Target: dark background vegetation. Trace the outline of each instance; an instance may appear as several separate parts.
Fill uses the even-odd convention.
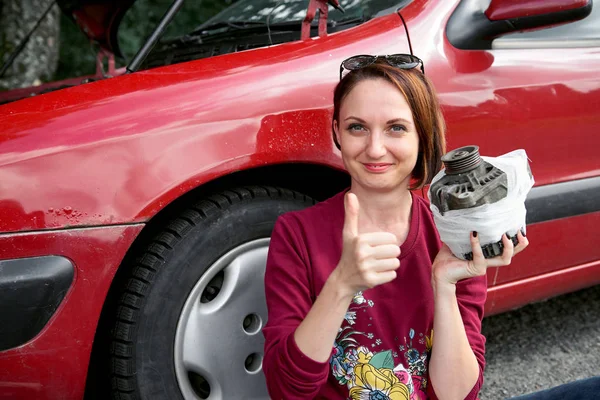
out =
[[[0,81],[0,90],[21,87],[95,73],[95,61],[98,47],[90,42],[71,19],[58,10],[58,6],[55,7],[29,41],[27,46],[11,68]],[[152,31],[171,4],[173,0],[137,0],[123,18],[119,32],[119,43],[125,58],[116,60],[117,67],[126,65]],[[4,62],[32,28],[48,6],[52,0],[2,0],[0,4],[0,61]],[[180,35],[190,31],[223,9],[233,4],[236,0],[187,0],[165,33],[165,38]]]
[[[117,66],[122,66],[133,57],[144,41],[156,26],[173,0],[137,0],[122,21],[119,33],[119,44],[126,59],[117,59]],[[95,60],[97,48],[90,44],[88,40],[71,19],[63,15],[60,22],[61,36],[60,56],[57,70],[54,79],[58,80],[75,76],[91,74],[95,73]],[[222,0],[199,1],[186,1],[165,33],[165,37],[177,36],[189,32],[206,20],[233,3],[233,0],[226,1]]]

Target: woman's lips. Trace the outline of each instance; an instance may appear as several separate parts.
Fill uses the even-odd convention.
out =
[[[363,164],[368,171],[374,173],[380,173],[384,172],[388,170],[392,164],[386,163],[363,163]]]

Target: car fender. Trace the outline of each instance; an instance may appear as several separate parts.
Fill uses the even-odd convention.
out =
[[[0,232],[10,232],[145,222],[177,197],[209,181],[236,171],[281,163],[310,163],[343,169],[338,151],[331,140],[332,91],[338,79],[340,61],[350,55],[362,52],[404,51],[409,46],[398,14],[391,14],[351,30],[317,38],[158,68],[87,84],[0,106],[0,192],[5,193],[0,203]]]

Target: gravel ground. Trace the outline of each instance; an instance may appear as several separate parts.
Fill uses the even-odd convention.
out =
[[[480,396],[481,400],[503,399],[552,387],[575,380],[600,375],[600,285],[525,307],[517,310],[483,319],[483,332],[487,339],[485,380]]]

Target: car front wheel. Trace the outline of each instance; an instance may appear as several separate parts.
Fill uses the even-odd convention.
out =
[[[262,370],[263,338],[261,331],[267,317],[263,279],[270,235],[277,217],[285,212],[302,209],[315,203],[308,197],[290,190],[267,187],[248,187],[229,190],[209,197],[183,211],[158,234],[137,261],[121,294],[111,334],[110,350],[111,354],[110,367],[112,392],[116,399],[217,399],[268,398]]]

